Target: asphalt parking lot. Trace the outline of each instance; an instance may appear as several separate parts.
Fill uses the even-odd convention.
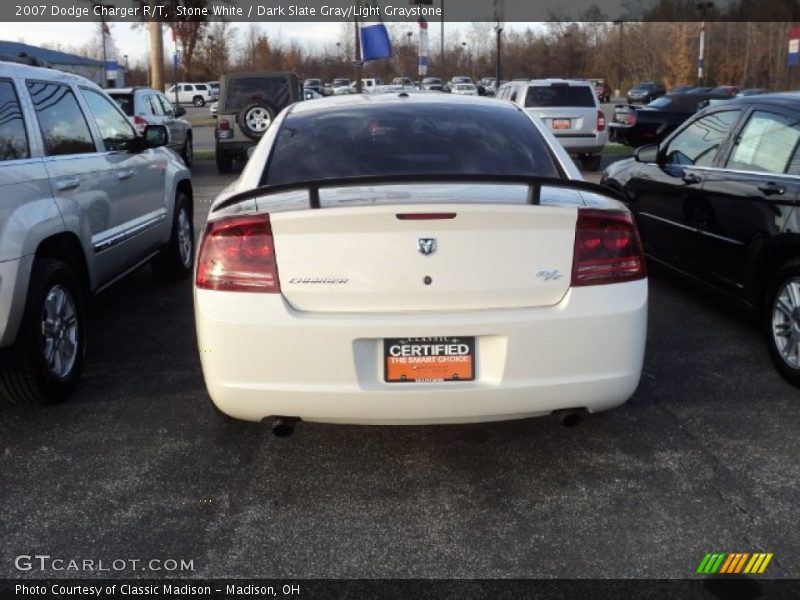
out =
[[[26,413],[0,412],[0,575],[7,577],[76,576],[70,573],[19,572],[14,566],[15,555],[44,553],[69,559],[165,558],[193,560],[194,570],[181,576],[226,577],[605,577],[691,577],[706,552],[773,552],[770,577],[800,577],[800,462],[800,392],[785,383],[771,366],[757,323],[736,309],[660,270],[652,269],[648,345],[641,385],[629,404],[566,429],[553,418],[478,425],[419,427],[370,427],[300,424],[291,439],[274,438],[264,426],[222,424],[214,413],[204,389],[195,340],[190,283],[159,285],[146,267],[98,297],[94,303],[84,381],[70,402]],[[212,197],[234,176],[219,177],[211,161],[195,163],[196,227],[199,231]]]

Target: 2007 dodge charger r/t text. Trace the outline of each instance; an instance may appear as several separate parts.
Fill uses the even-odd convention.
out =
[[[596,412],[616,407],[631,396],[639,383],[645,344],[648,293],[642,246],[628,210],[601,187],[583,181],[574,164],[542,122],[510,103],[492,99],[404,92],[389,95],[345,96],[292,104],[277,117],[252,154],[240,178],[221,193],[212,206],[198,253],[194,296],[198,339],[205,383],[219,412],[240,419],[286,418],[325,422],[380,424],[449,423],[521,418],[572,409]]]

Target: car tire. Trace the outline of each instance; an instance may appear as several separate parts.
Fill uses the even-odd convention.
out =
[[[768,285],[763,315],[763,320],[770,356],[780,374],[792,385],[800,387],[800,337],[800,265],[800,260],[793,260],[780,267]],[[794,344],[794,353],[790,348]]]
[[[256,102],[246,106],[238,113],[237,120],[241,131],[248,137],[254,140],[258,140],[263,136],[267,129],[274,119],[275,115],[275,109],[270,105],[263,102]]]
[[[191,167],[193,162],[193,143],[192,136],[188,134],[185,139],[181,153],[181,157],[187,167]]]
[[[194,106],[197,107],[201,107],[205,105],[205,100],[200,96],[195,96],[192,101]]]
[[[184,279],[192,272],[194,259],[195,243],[192,207],[188,194],[182,190],[176,194],[175,208],[170,239],[159,256],[152,261],[153,270],[159,280],[166,281],[174,281]]]
[[[62,401],[74,391],[79,382],[83,367],[85,351],[86,301],[83,288],[73,269],[63,261],[47,258],[36,258],[33,263],[25,309],[15,343],[0,352],[0,400],[20,406],[32,406]],[[49,335],[44,333],[49,328]]]
[[[589,171],[600,171],[601,161],[602,158],[600,154],[596,154],[594,155],[586,155],[582,156],[580,160],[584,170]]]
[[[223,151],[218,147],[216,149],[215,155],[218,172],[222,174],[227,174],[232,171],[233,163],[233,158],[228,154]]]

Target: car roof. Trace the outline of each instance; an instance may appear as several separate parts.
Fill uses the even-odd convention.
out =
[[[116,88],[109,88],[104,90],[110,95],[121,94],[131,94],[138,91],[142,91],[163,93],[153,88],[145,86],[132,86],[134,87]]]
[[[32,79],[59,81],[66,83],[74,83],[84,85],[89,85],[99,90],[102,89],[97,84],[81,76],[45,67],[39,67],[4,61],[0,61],[0,70],[5,77],[20,77]]]
[[[532,86],[549,86],[553,84],[563,84],[573,86],[579,86],[590,87],[591,83],[586,80],[555,78],[545,78],[543,79],[537,79],[525,80],[518,82],[510,82],[513,83],[523,83]]]
[[[331,107],[343,107],[385,105],[403,105],[412,104],[420,106],[425,105],[473,105],[492,106],[509,110],[518,110],[513,104],[492,98],[476,96],[464,96],[436,93],[414,92],[401,92],[397,93],[375,94],[354,94],[338,96],[333,96],[311,102],[303,102],[292,105],[292,113],[304,113],[310,111],[323,111]]]
[[[784,92],[776,93],[771,93],[729,98],[726,103],[739,104],[769,104],[794,109],[800,109],[800,92]]]

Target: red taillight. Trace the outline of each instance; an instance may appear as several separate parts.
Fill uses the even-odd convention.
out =
[[[616,283],[646,278],[645,260],[637,231],[630,215],[625,212],[588,209],[579,209],[576,230],[571,286],[583,286]]]
[[[604,113],[602,110],[598,110],[597,115],[597,131],[600,132],[604,131],[606,127],[606,122]]]
[[[230,128],[230,122],[226,119],[218,119],[217,128],[221,130],[229,130]]]
[[[142,117],[137,115],[136,115],[133,120],[134,127],[140,135],[143,135],[148,122]]]
[[[636,116],[635,112],[628,112],[624,117],[624,123],[627,125],[632,126],[636,124]]]
[[[274,244],[269,215],[227,217],[209,223],[204,231],[197,262],[196,284],[198,288],[231,291],[243,291],[267,293],[280,293],[280,286],[274,248]]]

